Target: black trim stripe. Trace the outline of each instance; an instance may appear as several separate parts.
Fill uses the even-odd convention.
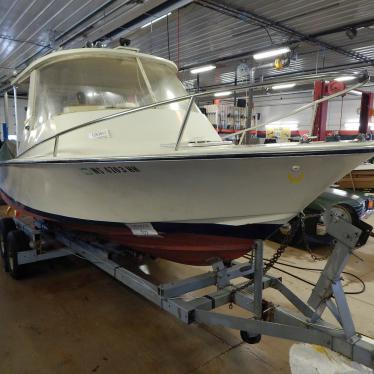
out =
[[[291,157],[320,156],[346,155],[355,154],[374,154],[374,145],[369,147],[349,149],[302,151],[264,152],[228,154],[214,154],[196,155],[164,156],[157,157],[151,156],[138,157],[104,158],[94,158],[72,159],[46,159],[48,160],[34,159],[17,159],[0,162],[0,166],[4,165],[45,164],[73,164],[80,163],[84,164],[99,163],[110,163],[137,162],[160,161],[200,160],[238,159],[254,158]]]

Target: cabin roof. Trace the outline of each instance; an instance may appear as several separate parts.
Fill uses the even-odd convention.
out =
[[[172,68],[176,71],[178,70],[176,65],[171,61],[158,57],[147,54],[139,53],[137,49],[122,47],[118,47],[114,49],[98,48],[81,48],[65,50],[53,52],[36,60],[15,77],[11,83],[12,85],[19,83],[28,78],[33,70],[38,69],[57,62],[66,61],[83,57],[107,57],[109,58],[135,56],[140,58],[143,60],[141,61],[148,60],[166,65]]]

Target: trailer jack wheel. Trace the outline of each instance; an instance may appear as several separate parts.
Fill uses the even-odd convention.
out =
[[[8,248],[6,247],[4,247],[2,248],[3,254],[2,258],[3,262],[3,268],[5,272],[9,272],[9,267],[8,252]]]
[[[241,338],[245,343],[252,344],[256,344],[260,342],[261,340],[261,334],[256,334],[254,335],[250,334],[246,331],[241,330],[240,333]]]
[[[3,259],[4,271],[8,272],[8,269],[9,265],[7,259],[7,249],[8,245],[7,240],[7,236],[9,232],[16,229],[15,223],[14,222],[12,218],[7,217],[5,218],[0,219],[0,250],[1,256]]]
[[[6,260],[8,267],[9,274],[15,279],[20,279],[23,275],[24,265],[19,265],[18,260],[18,253],[20,252],[29,250],[29,242],[27,237],[22,231],[18,230],[14,230],[10,232],[9,231],[7,239],[8,244],[7,251],[7,256]]]

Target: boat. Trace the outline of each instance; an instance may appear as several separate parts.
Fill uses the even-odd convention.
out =
[[[209,265],[220,260],[230,261],[243,255],[252,249],[256,239],[263,239],[300,212],[329,186],[374,153],[374,142],[343,141],[334,143],[323,142],[238,145],[222,139],[194,102],[196,96],[187,94],[177,75],[177,67],[170,61],[127,48],[120,47],[115,49],[84,48],[53,52],[35,61],[15,78],[12,84],[18,91],[28,92],[28,104],[25,124],[17,124],[17,157],[0,163],[0,185],[2,198],[20,214],[26,214],[55,227],[75,231],[119,244],[124,248],[156,257],[191,265]]]

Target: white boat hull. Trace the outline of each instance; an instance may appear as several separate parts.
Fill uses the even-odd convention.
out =
[[[232,155],[217,155],[185,157],[150,157],[146,159],[56,160],[24,161],[20,160],[3,163],[0,169],[0,182],[2,192],[15,203],[36,214],[42,213],[53,217],[87,221],[119,223],[168,222],[205,223],[236,225],[259,223],[285,223],[309,204],[328,186],[371,155],[370,153],[294,156],[282,155],[267,157],[236,153]]]

